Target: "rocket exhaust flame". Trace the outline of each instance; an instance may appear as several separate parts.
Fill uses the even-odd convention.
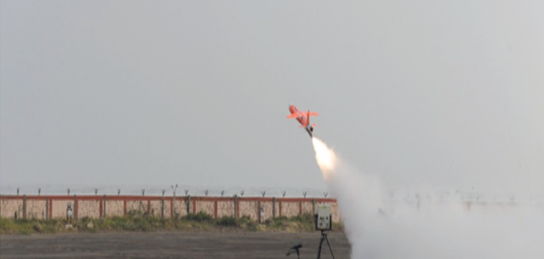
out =
[[[336,156],[332,149],[330,149],[324,142],[314,137],[312,139],[317,162],[322,172],[327,181],[327,174],[333,173],[336,163]]]

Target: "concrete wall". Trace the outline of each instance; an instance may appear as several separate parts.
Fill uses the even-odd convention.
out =
[[[32,219],[45,219],[46,213],[46,204],[45,200],[27,200],[27,218]]]
[[[144,200],[127,200],[126,203],[126,213],[129,214],[142,215],[147,213],[148,209],[148,201]]]
[[[82,218],[86,217],[93,218],[98,218],[101,216],[100,213],[101,200],[79,200],[77,206],[78,214],[78,218]],[[73,205],[73,201],[63,201],[58,203],[54,201],[55,206],[54,207],[54,213],[53,217],[57,217],[56,211],[55,208],[59,208],[61,213],[59,214],[63,217],[65,217],[66,213],[66,204],[67,202],[71,202]],[[55,204],[59,204],[58,206]]]
[[[22,218],[23,210],[23,200],[21,199],[1,199],[0,202],[0,217],[5,218],[13,218],[15,217],[15,213],[17,213],[18,217],[18,218]]]
[[[174,201],[173,197],[140,196],[106,196],[104,201],[104,196],[25,196],[0,196],[0,217],[7,218],[14,218],[17,211],[18,218],[29,218],[44,219],[48,217],[55,218],[66,218],[67,203],[71,203],[74,216],[78,218],[88,217],[93,218],[107,217],[120,216],[131,213],[139,215],[150,215],[160,217],[169,218],[173,216],[182,217],[186,215],[188,210],[192,213],[204,212],[214,217],[233,216],[247,216],[254,220],[265,220],[280,216],[291,217],[303,214],[313,214],[314,203],[312,199],[294,198],[284,198],[240,197],[176,197]],[[333,219],[338,222],[340,218],[336,202],[332,199],[315,199],[315,205],[324,202],[331,204],[334,215]],[[262,206],[263,214],[259,213]],[[24,213],[26,205],[26,216]]]
[[[257,215],[258,209],[257,204],[259,203],[256,201],[239,201],[239,216],[241,217],[245,216],[249,216],[249,218],[253,220],[257,220],[258,214]]]
[[[233,201],[217,201],[217,205],[218,209],[217,214],[218,217],[229,216],[235,216],[234,209],[235,208],[234,203]]]
[[[176,197],[174,205],[174,215],[177,215],[177,217],[182,217],[187,215],[187,199],[184,197]]]
[[[273,202],[271,201],[269,202],[261,202],[261,206],[263,207],[263,217],[261,218],[261,222],[263,222],[269,219],[273,218]]]
[[[73,204],[73,200],[65,200],[67,199],[55,200],[53,199],[49,201],[51,205],[50,211],[51,215],[51,218],[66,218],[66,214],[67,204],[68,202],[72,202]]]
[[[263,222],[276,216],[292,217],[302,214],[313,214],[312,210],[322,203],[330,204],[333,214],[333,219],[336,223],[342,220],[336,201],[332,199],[291,198],[233,197],[176,197],[174,202],[173,197],[142,196],[107,196],[104,205],[104,196],[0,196],[0,218],[14,218],[16,212],[18,218],[38,219],[55,218],[65,219],[67,204],[71,202],[74,217],[81,218],[85,217],[96,218],[103,217],[105,212],[106,217],[121,216],[130,213],[141,215],[150,214],[157,217],[169,218],[176,214],[178,218],[187,215],[188,208],[191,213],[206,212],[214,217],[233,216],[248,216],[253,220],[259,220]],[[502,211],[511,209],[517,206],[515,202],[463,202],[464,208],[468,210]],[[263,209],[263,214],[260,213],[260,205]]]
[[[106,203],[106,216],[108,217],[119,216],[123,216],[124,214],[124,201],[120,200],[107,200]]]
[[[332,203],[330,204],[332,213],[333,221],[336,222],[341,222],[342,220],[338,206],[338,204],[336,203]]]
[[[164,200],[164,217],[167,218],[171,218],[173,213],[173,208],[172,206],[173,202]]]
[[[291,217],[299,215],[299,202],[288,202],[282,201],[281,204],[281,216],[287,217]]]

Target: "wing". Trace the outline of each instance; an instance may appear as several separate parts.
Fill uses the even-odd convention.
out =
[[[300,115],[296,113],[294,113],[287,116],[288,119],[295,118],[296,118]]]
[[[317,116],[320,114],[316,112],[311,112],[310,111],[309,116]]]

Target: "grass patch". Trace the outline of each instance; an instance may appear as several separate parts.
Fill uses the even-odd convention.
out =
[[[99,219],[84,217],[72,222],[72,228],[66,228],[65,221],[60,219],[44,220],[8,219],[4,218],[0,218],[0,234],[34,234],[38,233],[97,232],[121,231],[136,232],[161,231],[227,231],[231,230],[236,231],[292,232],[303,232],[314,231],[314,222],[313,216],[308,214],[289,218],[283,217],[277,217],[274,219],[269,219],[259,224],[256,220],[251,220],[249,216],[244,216],[237,218],[230,216],[225,216],[215,219],[210,215],[203,212],[195,214],[190,214],[178,219],[162,219],[158,217],[143,215],[130,214],[122,217],[117,216]],[[344,228],[342,223],[333,223],[333,230],[343,231]]]
[[[211,215],[201,211],[195,214],[189,214],[183,217],[182,216],[182,220],[188,221],[205,222],[213,222],[214,220],[212,216]]]
[[[227,227],[239,227],[240,225],[240,224],[239,220],[232,216],[224,216],[222,217],[217,219],[216,222],[218,226]]]
[[[55,233],[60,232],[64,229],[64,225],[63,221],[59,220],[50,220],[46,221],[42,220],[34,220],[20,219],[16,220],[12,219],[0,218],[0,234],[22,234],[45,233]]]

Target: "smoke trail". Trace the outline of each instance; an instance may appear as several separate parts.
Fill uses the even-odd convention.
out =
[[[544,212],[543,208],[521,205],[517,206],[479,207],[469,209],[453,196],[441,201],[420,200],[416,203],[404,202],[386,202],[382,184],[376,175],[359,173],[341,158],[323,142],[316,138],[312,138],[317,162],[332,194],[337,198],[341,214],[343,218],[347,236],[352,246],[352,258],[415,258],[419,259],[452,258],[542,258],[544,251]]]

